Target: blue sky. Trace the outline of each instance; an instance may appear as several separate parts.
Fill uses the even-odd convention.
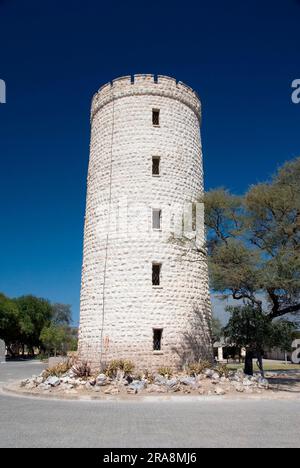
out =
[[[83,225],[89,144],[89,112],[91,96],[104,83],[118,76],[137,73],[153,73],[173,76],[197,89],[203,105],[202,137],[203,141],[206,189],[225,185],[238,194],[242,192],[252,183],[266,180],[282,162],[300,155],[300,106],[291,102],[291,82],[300,76],[299,44],[300,0],[207,1],[185,1],[121,2],[77,1],[0,0],[0,77],[7,83],[7,103],[0,106],[0,191],[1,213],[0,246],[0,290],[11,296],[29,293],[72,304],[75,323],[78,318]]]

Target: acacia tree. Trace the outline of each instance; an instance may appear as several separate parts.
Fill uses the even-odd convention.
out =
[[[192,250],[198,251],[198,260],[203,261],[204,256],[208,253],[211,287],[214,292],[252,306],[269,321],[293,314],[299,314],[300,310],[300,157],[281,167],[270,181],[251,186],[245,195],[237,196],[224,189],[210,190],[199,201],[205,203],[205,224],[207,232],[207,248],[198,245],[196,240],[189,237],[171,240],[180,244],[183,249],[182,259],[190,262],[188,253]],[[248,346],[245,363],[245,372],[253,375],[253,350]]]
[[[210,191],[205,196],[205,222],[208,232],[208,248],[211,283],[213,290],[252,306],[269,321],[291,314],[299,313],[300,309],[300,158],[284,165],[269,182],[252,186],[244,196],[238,197],[223,189]],[[252,349],[247,350],[245,371],[252,375]]]

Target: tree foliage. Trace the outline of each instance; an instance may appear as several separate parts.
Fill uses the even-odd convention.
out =
[[[40,339],[44,347],[49,354],[53,353],[56,357],[57,351],[64,351],[67,346],[68,336],[66,327],[53,323],[49,323],[51,324],[43,328],[40,335]]]
[[[17,306],[15,302],[7,297],[3,294],[0,294],[0,339],[4,340],[9,348],[18,342],[21,332],[19,320],[19,311]],[[11,353],[13,351],[10,349]]]
[[[249,305],[243,306],[232,306],[226,307],[231,316],[228,323],[224,330],[224,335],[230,343],[240,348],[250,349],[254,353],[263,355],[264,349],[270,349],[276,347],[284,351],[290,351],[293,335],[294,327],[293,323],[284,320],[276,321],[272,321],[256,307]]]
[[[243,197],[237,197],[222,189],[211,191],[205,195],[205,203],[206,215],[205,221],[208,231],[208,246],[211,281],[211,285],[214,290],[238,300],[243,300],[263,310],[262,293],[267,303],[265,310],[270,320],[292,313],[300,312],[300,158],[284,165],[269,182],[252,186]]]
[[[56,303],[52,304],[46,299],[36,297],[32,295],[28,295],[13,299],[8,298],[4,294],[0,294],[0,338],[4,340],[11,355],[18,353],[20,349],[24,352],[26,348],[29,353],[33,354],[35,350],[46,349],[51,352],[72,350],[76,348],[76,334],[70,326],[71,320],[71,309],[69,305]]]

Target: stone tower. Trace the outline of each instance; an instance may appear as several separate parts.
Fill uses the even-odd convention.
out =
[[[138,368],[154,369],[163,366],[177,367],[188,359],[211,356],[210,329],[210,307],[207,266],[205,252],[199,254],[184,242],[173,241],[174,231],[182,226],[182,212],[191,213],[188,203],[198,201],[203,189],[202,153],[200,135],[201,106],[196,93],[186,85],[167,76],[134,75],[119,78],[101,87],[93,99],[91,113],[91,139],[87,191],[81,295],[79,346],[79,359],[90,361],[94,367],[121,358],[133,360]],[[201,216],[197,228],[204,243],[204,223]]]

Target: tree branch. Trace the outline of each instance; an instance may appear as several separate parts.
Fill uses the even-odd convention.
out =
[[[275,318],[280,317],[287,314],[296,312],[300,311],[300,303],[290,306],[287,307],[274,313],[272,312],[267,316],[272,320]]]

